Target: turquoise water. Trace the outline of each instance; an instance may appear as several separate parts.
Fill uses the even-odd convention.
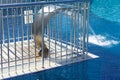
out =
[[[93,4],[91,6],[91,11],[95,14],[102,18],[104,18],[111,21],[120,22],[120,0],[92,0]]]
[[[91,7],[90,22],[91,30],[90,28],[89,46],[89,52],[90,52],[99,56],[99,58],[77,63],[72,64],[65,66],[60,67],[35,73],[31,74],[24,75],[9,79],[7,80],[120,80],[120,41],[120,4],[119,0],[92,0]]]

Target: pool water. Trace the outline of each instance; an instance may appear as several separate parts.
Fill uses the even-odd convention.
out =
[[[90,23],[90,28],[89,47],[89,52],[90,52],[99,56],[99,58],[86,61],[82,62],[80,62],[64,66],[55,68],[53,69],[47,70],[40,72],[33,73],[16,77],[7,80],[120,80],[120,41],[120,20],[119,22],[120,17],[119,14],[120,16],[119,10],[120,12],[120,4],[119,0],[100,0],[100,2],[99,4],[99,0],[92,0],[91,6]],[[102,9],[101,7],[102,5]],[[108,7],[109,6],[111,7]]]
[[[111,0],[106,0],[108,1],[104,0],[92,0],[93,4],[92,3],[91,8],[92,12],[102,18],[106,18],[108,20],[113,21],[120,22],[120,15],[119,17],[120,13],[120,0],[113,0],[115,1]]]

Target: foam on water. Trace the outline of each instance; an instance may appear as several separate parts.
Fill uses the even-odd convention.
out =
[[[119,44],[120,42],[112,39],[110,40],[109,38],[109,40],[105,37],[107,36],[99,35],[94,36],[96,35],[90,35],[89,38],[89,42],[96,45],[106,47],[110,46],[108,47]]]

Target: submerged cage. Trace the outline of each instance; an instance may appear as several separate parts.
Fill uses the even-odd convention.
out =
[[[87,54],[88,39],[88,35],[89,15],[89,1],[82,0],[76,1],[42,1],[42,2],[38,0],[22,3],[25,1],[23,0],[8,0],[12,2],[6,2],[7,0],[3,0],[1,1],[0,10],[0,73],[1,79],[5,77],[14,76],[15,74],[19,74],[37,71],[38,70],[42,70],[50,68],[67,64],[79,61],[85,59]],[[32,26],[36,18],[35,16],[41,14],[42,17],[40,22],[39,20],[38,22],[40,25],[41,23],[41,28],[35,28],[37,27],[32,28]],[[37,46],[36,38],[38,34],[32,35],[33,33],[33,28],[35,33],[40,33],[36,31],[41,31],[41,48]],[[44,43],[45,43],[48,49],[48,54],[46,58],[45,59],[44,50]],[[41,51],[41,56],[37,54]],[[35,27],[38,24],[34,24]],[[47,17],[45,16],[48,15]]]

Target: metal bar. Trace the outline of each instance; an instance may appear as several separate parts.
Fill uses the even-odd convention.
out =
[[[88,54],[88,46],[89,34],[89,16],[90,6],[90,2],[86,3],[88,4],[87,8],[88,6],[87,14],[86,27],[87,31],[86,29],[87,34],[86,37],[87,35],[86,47],[86,54]]]
[[[68,0],[70,1],[66,0],[68,1],[54,1],[40,2],[33,2],[29,3],[29,2],[22,3],[18,3],[8,4],[4,4],[0,5],[0,7],[15,7],[26,6],[30,6],[37,5],[35,6],[40,5],[54,4],[58,4],[65,3],[63,4],[68,3],[81,2],[88,2],[90,0]]]
[[[9,31],[9,23],[8,25],[9,21],[8,23],[8,17],[5,19],[7,19],[7,23],[6,21],[7,27],[7,46],[8,58],[8,75],[10,75],[10,60],[9,47],[9,36],[10,38]],[[7,9],[7,16],[8,14],[8,7]]]
[[[75,43],[77,50],[76,48],[77,54],[79,54],[78,50],[79,46],[78,48],[79,42],[79,17],[80,19],[79,13],[80,15],[79,8],[79,3],[76,3],[76,5],[78,9],[76,13],[77,17],[76,15],[76,20],[77,24],[76,22],[77,29],[76,27],[76,38],[77,36],[76,41],[76,45]]]
[[[61,44],[60,42],[60,48],[61,60],[61,65],[62,63],[62,10],[61,8],[60,15],[60,40]]]
[[[55,17],[54,25],[55,27],[55,32],[54,30],[55,34],[55,62],[56,62],[57,55],[56,46],[57,34],[56,35],[57,30],[56,32],[57,26],[57,22],[56,24],[57,20],[57,17]],[[56,11],[56,4],[55,6],[55,11]],[[56,64],[57,63],[55,63],[55,64]],[[55,12],[55,13],[56,13],[56,12]]]
[[[29,34],[30,36],[29,32],[30,28],[29,30],[29,26],[28,24],[27,27],[27,35],[28,47],[28,68],[30,72],[30,45]],[[28,16],[28,23],[29,25],[29,14],[30,16],[29,12],[29,8],[26,7],[27,11],[28,9],[28,14],[25,16]]]
[[[32,36],[34,37],[34,41],[35,45],[34,44],[35,50],[35,57],[34,55],[35,59],[34,57],[35,64],[33,65],[35,65],[35,69],[37,69],[37,64],[36,55],[37,57],[36,52],[36,45],[37,47],[36,42],[36,35]],[[34,15],[36,15],[37,6],[35,6],[34,11]],[[36,34],[36,27],[34,27],[34,34]],[[35,25],[37,25],[36,23]]]
[[[68,42],[68,15],[66,15],[66,42]],[[68,53],[67,55],[68,49],[68,43],[66,43],[66,62],[67,64]],[[66,14],[68,14],[68,8],[66,11]]]
[[[85,54],[85,43],[86,31],[86,3],[83,3],[83,9],[84,7],[83,14],[83,40],[82,45],[83,43],[82,48],[82,53]],[[83,55],[83,57],[84,57],[84,56]]]
[[[19,0],[16,0],[16,4],[18,1]]]
[[[80,36],[80,47],[82,53],[82,44],[83,40],[82,42],[83,30],[83,15],[82,4],[84,3],[80,3],[80,9],[81,15],[81,19],[80,24],[81,22],[80,29],[80,33],[81,31]]]
[[[74,47],[73,47],[75,51],[76,45],[76,30],[77,24],[76,26],[77,22],[76,18],[77,19],[76,17],[77,13],[75,10],[76,8],[76,4],[75,2],[73,7],[74,13],[74,20],[75,22],[73,24],[74,33],[72,34],[74,34],[73,38],[74,36],[74,40],[73,44],[74,42]],[[74,51],[73,52],[74,54]],[[72,57],[73,57],[73,56],[72,55]]]
[[[82,29],[81,38],[81,48],[82,52],[81,50],[82,54],[84,51],[83,52],[84,44],[84,38],[83,40],[84,36],[83,38],[84,34],[84,11],[82,10],[82,14],[81,19],[82,17],[81,21],[82,19],[82,26],[80,27],[82,27],[81,31]],[[81,9],[83,8],[83,4],[81,4]]]
[[[57,17],[57,22],[59,28],[60,26],[60,12]],[[57,35],[58,33],[57,38],[58,36],[58,41],[60,41],[60,32],[58,27],[57,31],[58,29]]]
[[[76,32],[75,33],[76,29],[75,31],[76,27],[76,12],[74,11],[75,7],[74,9],[75,4],[73,4],[73,12],[74,10],[73,14],[73,18],[75,19],[72,20],[75,21],[74,23],[73,21],[73,41],[74,46],[72,47],[75,47],[75,44]]]
[[[42,68],[44,68],[44,8],[42,8]],[[43,7],[44,7],[44,6],[43,5]]]
[[[14,40],[14,44],[15,50],[14,48],[15,56],[15,71],[17,75],[17,59],[16,55],[17,57],[16,49],[17,51],[16,46],[16,17],[14,15],[16,15],[16,13],[15,9],[13,9],[13,22],[14,20],[13,24],[13,28]]]
[[[51,30],[50,24],[49,22],[48,27],[48,38],[49,44],[48,42],[49,46],[49,67],[51,65],[50,62],[51,64],[50,60],[51,62],[50,53],[50,49],[51,51],[50,46],[50,42],[51,34],[50,36],[51,33],[50,28]],[[48,10],[49,10],[49,16],[48,16],[50,20],[50,6]]]
[[[72,57],[71,55],[71,60],[72,62],[73,52],[73,44],[72,46],[73,42],[74,38],[73,40],[74,37],[73,36],[74,29],[73,31],[74,27],[73,23],[74,19],[73,20],[74,16],[74,9],[73,11],[74,7],[73,5],[72,8],[71,13],[72,11],[71,18],[71,23],[70,30],[71,28],[70,35],[70,40],[71,46],[70,44],[71,49],[71,53]]]
[[[80,25],[80,11],[79,13],[80,7],[80,3],[77,3],[78,10],[77,13],[78,18],[77,19],[78,24],[77,25],[78,29],[77,27],[77,35],[78,33],[77,38],[78,38],[77,41],[76,45],[77,43],[77,53],[79,54],[78,50],[80,43],[79,45],[79,40],[80,36],[79,38],[79,33],[80,27],[79,29]],[[77,57],[77,59],[78,59],[78,58]]]
[[[3,8],[1,12],[2,14],[2,41],[3,45],[5,42],[4,31],[4,26],[3,15]]]
[[[54,39],[54,34],[53,31],[54,31],[52,26],[51,26],[51,38],[53,38]],[[52,24],[53,26],[54,24]],[[54,22],[53,22],[54,23]]]
[[[12,2],[12,0],[11,0],[11,4]]]
[[[3,77],[3,51],[2,53],[3,48],[2,45],[4,41],[3,40],[3,34],[4,36],[3,31],[3,11],[1,9],[0,14],[0,19],[1,17],[0,22],[1,28],[0,26],[1,30],[0,28],[1,34],[0,35],[1,35],[0,39],[1,37],[0,41],[1,39],[1,44],[0,42],[1,46],[0,49],[1,47],[1,66],[0,64],[1,68],[1,77]],[[1,2],[2,4],[2,1]]]
[[[17,17],[16,21],[16,25],[18,29],[17,28],[17,33],[15,34],[19,35],[17,37],[17,41],[20,41],[19,36],[20,36],[19,32],[20,34],[19,30],[20,32],[20,28],[19,26],[18,28],[19,24],[18,20],[19,22],[18,18],[19,16],[18,9],[19,7],[16,7],[16,19]],[[16,2],[17,2],[17,1],[16,0]]]
[[[83,12],[82,7],[82,3],[80,3],[80,7],[81,15],[81,19],[80,24],[81,22],[80,29],[81,33],[80,34],[80,43],[81,41],[80,46],[81,52],[82,54],[82,47],[83,43],[82,45],[83,41],[83,37],[82,39],[83,35]]]
[[[24,72],[24,61],[23,54],[24,56],[23,49],[24,43],[23,45],[24,37],[24,30],[23,25],[24,21],[23,23],[23,16],[25,15],[22,14],[23,12],[22,7],[20,7],[21,9],[21,30],[22,28],[21,32],[22,31],[21,35],[22,34],[21,46],[22,56],[22,72]]]
[[[0,4],[2,4],[2,0],[0,2]]]

